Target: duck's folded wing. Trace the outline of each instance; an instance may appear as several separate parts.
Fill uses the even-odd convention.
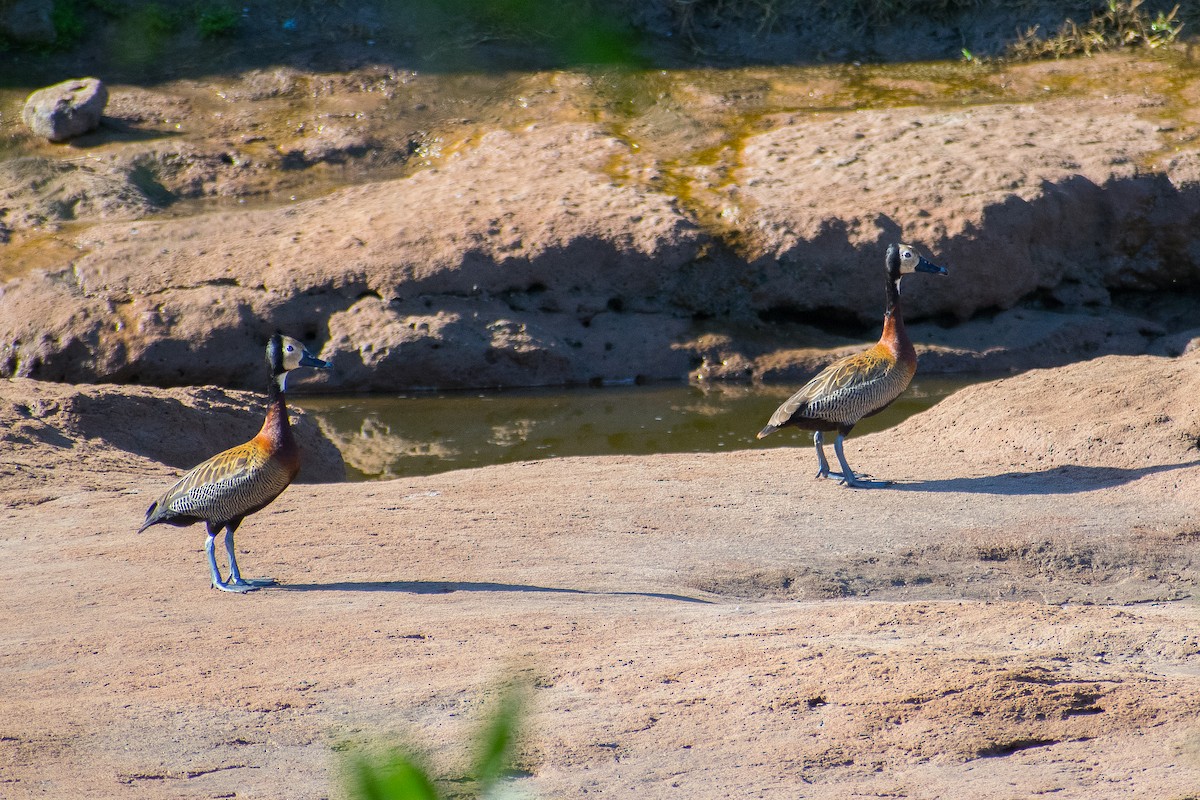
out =
[[[264,459],[256,446],[250,442],[220,453],[195,467],[183,476],[163,494],[147,517],[146,526],[153,521],[165,521],[169,519],[203,519],[226,520],[244,513],[258,502],[257,492],[252,492],[258,474],[262,471]]]
[[[777,409],[769,421],[769,426],[777,428],[787,423],[793,416],[812,417],[838,422],[854,417],[853,412],[848,415],[837,412],[858,406],[857,399],[875,394],[874,389],[886,381],[894,361],[878,348],[874,347],[866,351],[849,356],[834,362],[810,381]]]

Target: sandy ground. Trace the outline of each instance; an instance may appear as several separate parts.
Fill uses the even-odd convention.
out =
[[[1113,357],[968,388],[893,430],[849,440],[848,457],[859,469],[897,481],[891,488],[859,492],[814,479],[809,447],[714,454],[555,460],[372,483],[298,484],[243,526],[237,542],[244,572],[278,578],[280,586],[242,597],[209,589],[200,528],[135,531],[146,505],[179,471],[91,434],[78,404],[51,411],[38,394],[84,391],[13,380],[0,386],[8,453],[22,468],[0,471],[0,676],[0,793],[7,797],[337,797],[346,751],[402,742],[428,757],[451,795],[469,791],[467,744],[507,679],[531,685],[514,787],[535,797],[788,797],[1187,798],[1200,791],[1200,609],[1194,599],[1200,520],[1196,356],[1174,359]],[[148,410],[140,424],[153,432],[157,417]]]
[[[1112,356],[974,386],[888,432],[849,440],[850,463],[895,485],[865,492],[814,479],[815,459],[803,436],[792,450],[554,460],[371,483],[336,483],[341,458],[310,421],[299,424],[308,460],[300,481],[239,531],[239,558],[247,575],[273,575],[279,586],[243,597],[209,589],[200,528],[136,531],[147,505],[185,468],[257,429],[260,395],[219,389],[94,386],[0,379],[0,796],[16,798],[341,798],[344,759],[357,749],[403,744],[428,758],[446,796],[470,795],[468,743],[508,680],[530,687],[512,790],[535,798],[613,797],[1200,798],[1200,608],[1195,601],[1200,533],[1200,352],[1172,358]],[[834,308],[875,324],[878,270],[858,254],[900,233],[949,258],[955,279],[908,295],[926,363],[953,372],[1005,347],[990,363],[1023,370],[1108,353],[1183,353],[1198,331],[1182,285],[1193,285],[1200,162],[1195,146],[1200,82],[1191,55],[1170,61],[1113,58],[982,71],[960,95],[961,73],[856,71],[842,81],[762,83],[758,105],[737,100],[739,89],[672,78],[632,126],[568,72],[465,90],[394,65],[247,69],[233,77],[188,75],[148,87],[115,82],[106,129],[66,154],[0,124],[16,156],[5,161],[0,372],[52,380],[257,385],[262,330],[282,327],[330,344],[336,363],[362,367],[338,386],[389,390],[431,382],[414,340],[477,382],[566,381],[571,362],[663,363],[681,377],[695,354],[705,377],[790,377],[824,358],[755,340]],[[762,260],[732,261],[709,217],[757,231]],[[186,215],[187,202],[289,197],[299,200],[217,218]],[[687,319],[738,317],[757,319],[744,342],[716,328],[677,350]],[[1127,291],[1158,288],[1171,297],[1134,318],[1117,307]],[[462,336],[439,330],[426,293],[440,293]],[[898,107],[862,110],[898,88],[913,95]],[[615,266],[613,285],[591,283],[599,255]],[[442,166],[408,175],[406,160],[434,159],[442,140]],[[629,290],[659,281],[646,265],[671,274],[671,291]],[[810,282],[793,280],[801,266],[830,261]],[[163,218],[152,194],[183,201]],[[790,349],[831,335],[784,335]],[[546,153],[577,154],[556,173]],[[671,312],[649,335],[642,317]]]

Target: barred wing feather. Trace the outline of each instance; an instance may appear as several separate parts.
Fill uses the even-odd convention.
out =
[[[783,427],[795,415],[826,420],[833,423],[852,423],[876,409],[875,403],[885,404],[895,397],[887,397],[889,388],[896,382],[895,360],[884,348],[877,346],[866,351],[843,358],[831,364],[776,410],[769,422],[769,428]]]
[[[170,518],[218,519],[225,521],[244,515],[260,508],[282,492],[291,480],[287,471],[271,462],[254,442],[249,442],[218,454],[194,468],[163,494],[147,519],[147,525],[156,520],[165,521]]]

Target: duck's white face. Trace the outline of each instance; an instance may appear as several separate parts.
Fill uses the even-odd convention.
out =
[[[289,372],[300,367],[306,367],[322,369],[332,369],[332,364],[316,357],[298,340],[284,335],[278,335],[278,351],[276,351],[275,337],[269,343],[267,352],[268,360],[271,364],[276,384],[281,391],[285,388],[286,378]]]
[[[912,274],[917,270],[917,266],[922,259],[911,245],[901,244],[897,246],[900,263],[899,271],[901,275]]]
[[[298,368],[301,364],[301,359],[305,356],[306,350],[302,343],[292,337],[282,336],[281,342],[284,370],[289,371]]]

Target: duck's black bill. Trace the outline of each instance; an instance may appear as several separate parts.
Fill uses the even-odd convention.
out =
[[[300,360],[299,366],[323,369],[333,369],[332,363],[315,357],[310,352],[304,351]]]
[[[923,257],[920,257],[914,271],[942,275],[948,275],[948,271],[943,267],[935,264],[927,260]]]

